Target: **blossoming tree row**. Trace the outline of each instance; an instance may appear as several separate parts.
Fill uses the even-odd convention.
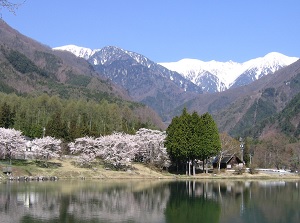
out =
[[[94,162],[98,159],[102,160],[106,163],[112,165],[117,169],[125,167],[130,165],[132,161],[136,161],[145,163],[149,163],[160,168],[167,168],[170,164],[169,158],[164,145],[165,133],[157,130],[141,129],[135,135],[131,135],[123,133],[118,133],[116,132],[111,135],[98,137],[98,138],[89,137],[77,138],[75,141],[68,144],[71,154],[76,155],[78,165],[86,167],[91,167],[93,162]],[[61,149],[62,141],[49,136],[30,140],[23,136],[21,132],[13,129],[0,128],[0,158],[4,159],[21,158],[28,158],[29,154],[32,158],[46,160],[54,158],[58,158],[61,154],[62,148]]]

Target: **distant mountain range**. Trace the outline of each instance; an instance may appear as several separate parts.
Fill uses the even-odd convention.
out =
[[[278,70],[293,63],[300,58],[294,57],[289,57],[279,53],[273,52],[261,57],[250,60],[243,63],[239,63],[231,61],[227,62],[210,61],[206,62],[195,59],[183,59],[177,62],[161,63],[156,64],[145,57],[139,54],[114,47],[116,54],[116,49],[134,59],[137,63],[149,68],[157,67],[158,64],[168,69],[168,74],[161,74],[164,76],[178,83],[187,83],[186,81],[182,82],[182,78],[178,78],[178,73],[184,78],[201,88],[199,89],[193,87],[192,91],[197,92],[201,91],[210,93],[223,91],[232,88],[246,85],[266,75],[273,73]],[[88,48],[80,47],[72,45],[65,46],[54,48],[56,50],[63,50],[68,51],[79,57],[86,59],[96,66],[106,64],[110,57],[104,52],[107,48],[92,50]],[[177,77],[174,79],[174,73],[170,75],[170,71],[176,72]],[[185,86],[191,86],[190,84]]]
[[[198,86],[185,78],[177,72],[171,71],[164,67],[152,61],[143,55],[112,46],[108,46],[98,50],[92,50],[71,45],[63,47],[53,48],[57,51],[68,51],[79,57],[87,59],[100,74],[108,78],[118,85],[126,89],[130,97],[134,100],[145,104],[152,108],[162,117],[164,121],[172,119],[170,115],[172,113],[173,109],[192,99],[197,95],[203,93],[202,89]]]
[[[103,99],[111,102],[124,103],[136,111],[144,122],[156,120],[157,125],[163,126],[157,114],[162,118],[165,123],[169,123],[175,115],[179,115],[185,106],[190,112],[197,111],[199,115],[207,112],[211,113],[216,121],[220,131],[229,133],[233,136],[238,136],[243,134],[260,136],[275,129],[299,137],[300,133],[300,113],[299,109],[300,99],[300,60],[277,53],[270,53],[263,57],[254,59],[243,63],[209,61],[209,62],[187,59],[172,63],[155,63],[148,58],[140,54],[113,46],[109,46],[96,50],[89,49],[70,45],[53,49],[46,46],[21,34],[7,25],[4,21],[0,20],[0,92],[15,93],[21,95],[39,95],[45,93],[49,95],[57,95],[63,98],[84,98],[99,101]]]

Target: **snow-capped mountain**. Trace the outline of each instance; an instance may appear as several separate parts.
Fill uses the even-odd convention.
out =
[[[170,70],[152,61],[148,58],[140,54],[122,49],[114,46],[109,46],[96,50],[91,50],[84,48],[76,47],[72,48],[64,47],[55,48],[55,50],[66,50],[80,57],[85,58],[93,65],[94,69],[104,76],[108,78],[118,85],[123,87],[134,100],[145,104],[157,111],[164,120],[169,120],[170,111],[180,105],[193,98],[200,93],[202,93],[202,89],[178,73]]]
[[[194,59],[183,59],[177,62],[163,63],[158,63],[161,65],[171,70],[176,71],[197,85],[202,87],[204,91],[210,92],[221,91],[226,90],[231,83],[242,73],[242,65],[238,63],[230,61],[225,63],[212,60],[214,61],[205,62],[200,60]],[[212,82],[208,87],[203,80],[208,78],[214,83],[212,86]]]
[[[159,63],[161,65],[173,71],[176,71],[197,85],[202,87],[203,90],[208,92],[223,91],[232,87],[242,86],[251,83],[251,82],[260,78],[265,75],[272,73],[286,66],[291,64],[299,59],[295,57],[289,57],[279,53],[273,52],[261,57],[250,60],[243,63],[239,63],[231,61],[227,62],[210,61],[206,62],[200,60],[194,59],[183,59],[177,62]],[[211,80],[208,86],[204,80],[208,78]]]
[[[149,59],[137,53],[125,50],[117,47],[111,46],[105,47],[101,49],[97,49],[93,50],[89,48],[82,47],[74,45],[68,45],[64,46],[58,47],[53,48],[53,50],[57,50],[68,51],[72,53],[76,56],[88,60],[93,57],[92,61],[93,65],[98,65],[102,64],[102,65],[108,62],[113,58],[114,61],[118,55],[119,57],[123,54],[127,54],[141,64],[148,67],[152,62],[149,63]],[[110,51],[110,53],[107,52],[107,50]]]
[[[76,46],[77,45],[68,45],[64,46],[58,47],[53,48],[53,50],[57,50],[68,51],[74,54],[75,56],[86,59],[86,60],[90,58],[95,52],[94,50],[88,48]]]
[[[250,60],[242,64],[243,68],[244,68],[242,73],[235,80],[235,81],[230,84],[230,87],[236,87],[246,85],[266,75],[271,74],[278,70],[291,64],[298,60],[300,58],[293,57],[289,57],[282,54],[276,52],[272,52],[262,57]]]
[[[112,61],[119,59],[125,55],[135,60],[137,64],[139,64],[149,69],[159,69],[162,76],[169,79],[185,90],[190,86],[190,91],[198,92],[200,91],[187,82],[189,81],[201,88],[203,92],[220,92],[230,88],[246,85],[266,75],[273,73],[278,70],[293,63],[300,58],[294,57],[289,57],[279,53],[273,52],[261,57],[250,60],[243,63],[239,63],[231,61],[225,62],[219,62],[214,60],[206,62],[196,59],[183,59],[177,62],[155,63],[144,56],[140,54],[122,49],[117,47],[109,47],[112,49],[118,50],[118,53],[114,52],[106,53],[103,49],[109,49],[107,48],[93,50],[88,48],[80,47],[73,45],[64,46],[55,48],[53,50],[65,50],[70,52],[79,57],[81,57],[87,60],[95,66],[100,65],[108,64]],[[163,70],[161,66],[166,69]]]
[[[87,60],[95,66],[100,66],[102,65],[107,66],[116,61],[121,60],[128,60],[129,58],[135,62],[135,63],[143,66],[143,70],[142,72],[146,73],[145,70],[148,69],[156,72],[161,76],[170,80],[185,91],[200,93],[202,92],[200,88],[189,80],[184,77],[178,73],[170,70],[152,61],[146,57],[140,54],[113,46],[108,46],[101,49],[97,49],[93,50],[88,48],[71,45],[64,46],[53,48],[53,50],[59,50],[68,51],[79,57],[83,58]],[[103,71],[108,78],[113,79],[112,74],[107,73]]]
[[[116,84],[124,85],[121,83],[128,82],[123,78],[129,77],[134,67],[134,72],[137,72],[139,76],[144,75],[148,75],[150,78],[151,74],[157,77],[162,77],[172,82],[184,91],[199,93],[201,92],[201,89],[196,85],[179,74],[177,72],[171,71],[160,65],[152,61],[148,58],[140,54],[122,49],[117,47],[112,46],[108,46],[98,50],[95,50],[88,60],[92,64],[110,79],[118,79],[122,82]],[[113,71],[108,72],[108,67],[114,67]],[[116,66],[111,66],[113,62]],[[116,64],[122,64],[122,66],[118,66]],[[102,69],[101,66],[105,68],[107,69]]]

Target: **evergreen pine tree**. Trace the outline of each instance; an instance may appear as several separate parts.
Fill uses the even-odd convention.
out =
[[[5,101],[1,107],[0,114],[0,127],[8,128],[12,128],[14,124],[15,113],[13,111],[12,112],[10,107]]]
[[[51,136],[56,138],[63,139],[68,138],[68,133],[66,124],[62,121],[61,116],[59,112],[55,112],[57,113],[54,113],[49,121],[46,126],[46,134],[47,136]]]

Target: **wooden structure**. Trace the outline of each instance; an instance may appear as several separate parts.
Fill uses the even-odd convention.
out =
[[[12,173],[12,167],[10,166],[6,166],[8,167],[3,167],[2,170],[3,173],[9,175]]]
[[[236,166],[243,166],[243,163],[240,158],[239,158],[234,154],[232,155],[225,155],[221,160],[220,165],[220,169],[231,169],[235,167]],[[218,156],[214,159],[213,164],[213,168],[216,169],[218,168],[219,156]]]

